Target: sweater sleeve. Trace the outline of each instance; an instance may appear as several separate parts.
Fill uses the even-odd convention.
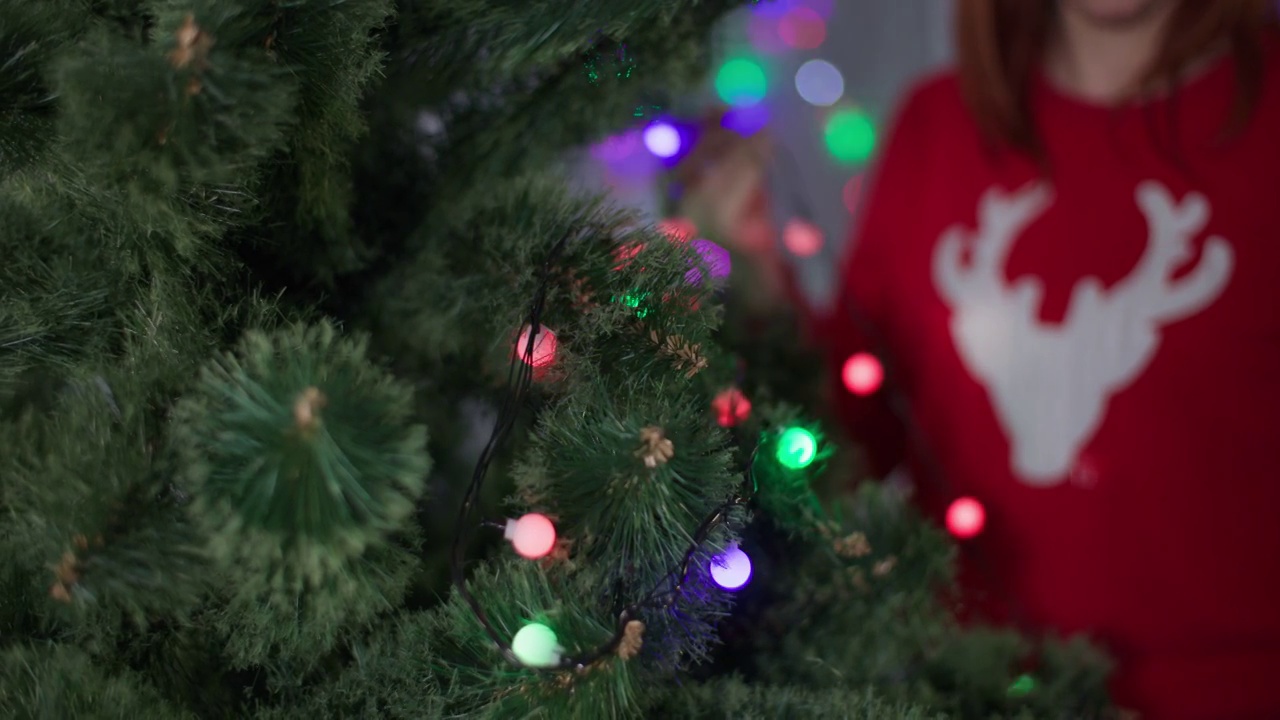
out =
[[[893,381],[887,338],[889,300],[887,292],[893,277],[893,245],[896,227],[910,216],[912,189],[923,159],[922,124],[926,117],[921,97],[927,86],[923,84],[908,94],[891,125],[864,188],[864,195],[851,236],[838,267],[838,287],[834,302],[827,309],[816,309],[804,305],[808,335],[825,356],[837,414],[852,438],[866,450],[871,472],[882,478],[907,460],[907,436],[889,401],[888,387]],[[843,386],[843,368],[848,359],[858,353],[870,353],[889,370],[883,386],[868,396],[856,396]],[[787,273],[787,291],[795,301],[801,297],[793,273]]]

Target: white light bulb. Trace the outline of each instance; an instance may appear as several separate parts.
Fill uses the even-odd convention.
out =
[[[844,83],[842,75],[835,66],[825,60],[816,59],[805,62],[797,71],[795,77],[795,84],[798,94],[807,102],[818,107],[828,107],[839,101],[844,92]]]

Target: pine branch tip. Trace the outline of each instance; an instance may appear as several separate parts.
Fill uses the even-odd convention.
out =
[[[326,397],[316,386],[310,386],[300,393],[294,405],[294,419],[297,430],[305,436],[315,431],[320,423],[319,413],[328,401]]]
[[[626,661],[638,655],[643,646],[644,623],[638,620],[630,620],[624,628],[624,635],[616,651],[620,659]]]

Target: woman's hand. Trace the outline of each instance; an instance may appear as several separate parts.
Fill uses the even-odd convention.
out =
[[[762,310],[790,301],[786,292],[788,267],[779,250],[776,229],[773,225],[766,180],[770,152],[768,137],[762,132],[746,138],[720,125],[721,112],[715,112],[704,121],[700,140],[694,150],[675,169],[673,178],[682,190],[675,214],[694,223],[699,235],[722,244],[733,253],[740,266],[745,260],[746,268],[735,267],[735,274],[755,291],[744,295],[755,309]]]

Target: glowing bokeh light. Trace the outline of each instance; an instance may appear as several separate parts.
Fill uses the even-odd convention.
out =
[[[643,243],[629,243],[617,247],[614,251],[614,259],[619,263],[612,268],[616,271],[621,271],[630,265],[630,261],[636,257],[644,248]]]
[[[642,292],[635,292],[624,295],[620,298],[615,296],[614,300],[628,307],[635,309],[637,318],[643,318],[647,316],[649,308],[644,305],[644,301],[648,298],[648,293]]]
[[[797,7],[787,12],[779,21],[778,28],[778,36],[789,46],[796,49],[812,50],[820,47],[826,38],[826,23],[818,13],[808,7]]]
[[[807,258],[815,255],[822,249],[824,238],[822,231],[813,224],[800,219],[791,219],[785,225],[782,233],[784,245],[790,253],[798,257]]]
[[[729,548],[724,552],[713,557],[710,563],[709,570],[713,580],[720,588],[729,591],[739,590],[749,582],[752,572],[752,563],[746,553],[736,546]]]
[[[842,190],[842,198],[844,206],[849,213],[853,214],[857,212],[861,201],[861,196],[864,180],[864,174],[860,173],[850,178],[845,184]]]
[[[762,103],[751,105],[731,108],[725,112],[721,119],[721,126],[745,137],[753,135],[766,127],[771,119],[767,106]]]
[[[731,260],[729,252],[715,243],[705,239],[698,239],[690,243],[699,255],[708,269],[713,280],[725,279],[729,276],[731,269]],[[701,284],[703,280],[702,268],[693,267],[686,274],[686,280],[689,284],[696,285]]]
[[[839,70],[829,62],[819,59],[806,61],[797,71],[795,77],[795,85],[798,93],[805,101],[814,106],[825,107],[833,105],[840,100],[844,92],[844,80]]]
[[[949,531],[953,536],[959,539],[970,539],[978,535],[982,530],[985,524],[985,511],[981,503],[971,497],[962,497],[953,501],[948,508],[946,515],[946,524]]]
[[[824,137],[829,152],[841,163],[864,163],[870,158],[874,151],[876,139],[876,131],[874,123],[866,113],[855,109],[848,109],[835,112],[828,118],[824,131]]]
[[[751,9],[753,15],[768,18],[779,18],[792,9],[798,6],[801,0],[756,0]]]
[[[672,241],[682,243],[687,242],[695,236],[696,232],[696,226],[690,219],[677,217],[665,219],[657,223],[658,229]]]
[[[642,130],[635,129],[611,136],[590,147],[591,156],[600,162],[604,175],[604,182],[621,191],[626,192],[631,188],[652,187],[654,176],[662,170],[662,161],[645,150]]]
[[[562,649],[559,645],[555,632],[545,625],[538,623],[530,623],[519,630],[512,640],[512,650],[518,660],[526,666],[537,668],[554,667],[560,663]]]
[[[646,152],[636,153],[633,159],[622,165],[605,167],[602,183],[611,189],[619,193],[629,194],[647,190],[651,191],[654,183],[663,168],[659,165],[661,161]],[[633,160],[634,158],[643,158],[642,162]]]
[[[817,439],[810,431],[799,427],[792,427],[783,432],[779,440],[776,455],[778,462],[785,467],[792,470],[799,470],[809,466],[815,459],[817,452]]]
[[[862,396],[868,396],[877,391],[883,383],[884,375],[884,368],[877,358],[868,353],[863,352],[854,354],[847,359],[842,368],[842,381],[847,390],[855,395]]]
[[[554,525],[546,516],[536,513],[527,513],[517,520],[508,520],[504,534],[505,539],[509,540],[518,554],[527,559],[539,559],[549,554],[555,546],[556,534]]]
[[[644,146],[654,155],[663,159],[673,157],[681,151],[681,139],[679,131],[670,123],[662,122],[655,122],[647,127],[644,131],[643,136]]]
[[[763,68],[757,63],[745,58],[737,58],[726,61],[720,68],[715,79],[715,87],[718,95],[725,103],[739,107],[753,105],[762,101],[767,93],[767,81]]]
[[[1010,685],[1007,691],[1008,696],[1017,698],[1026,696],[1035,690],[1036,684],[1034,678],[1027,674],[1022,674]]]
[[[540,328],[532,349],[532,354],[528,353],[532,328],[526,325],[522,330],[518,338],[515,349],[517,356],[524,362],[535,368],[545,368],[554,363],[557,346],[557,338],[555,332],[548,328]]]
[[[718,424],[723,427],[733,427],[744,421],[750,416],[751,408],[751,403],[738,388],[729,388],[719,392],[712,402],[712,408]]]
[[[628,158],[636,152],[641,146],[640,134],[635,131],[628,131],[608,137],[602,141],[591,146],[590,150],[593,157],[604,162],[619,162]]]

